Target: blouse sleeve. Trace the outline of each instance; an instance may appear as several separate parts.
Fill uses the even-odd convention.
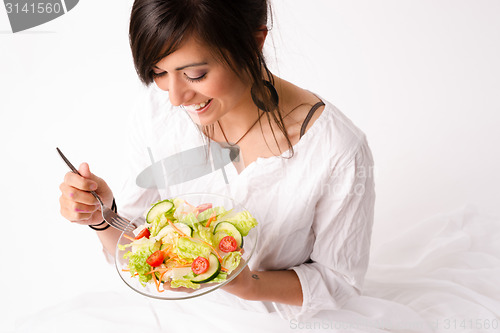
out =
[[[349,298],[360,294],[369,259],[370,240],[374,214],[374,202],[375,198],[373,174],[373,157],[364,137],[359,146],[350,154],[345,154],[333,167],[316,206],[315,215],[312,227],[315,238],[313,249],[308,262],[292,268],[298,276],[302,287],[303,297],[302,307],[287,307],[288,316],[298,318],[309,317],[322,310],[335,310],[341,308]]]

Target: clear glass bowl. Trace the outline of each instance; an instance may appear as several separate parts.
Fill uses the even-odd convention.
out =
[[[204,295],[218,289],[231,281],[245,268],[252,256],[256,247],[258,238],[258,226],[251,229],[248,235],[244,237],[244,241],[242,259],[240,265],[227,278],[223,283],[207,283],[201,284],[199,289],[187,290],[185,287],[180,290],[171,290],[167,289],[161,292],[158,291],[155,284],[151,282],[143,286],[137,278],[131,276],[129,271],[126,270],[128,266],[128,260],[123,257],[130,249],[120,250],[117,245],[115,253],[115,263],[117,271],[124,282],[135,291],[143,295],[157,299],[176,300],[192,298]],[[195,206],[206,203],[211,203],[212,207],[221,206],[228,210],[232,209],[236,212],[244,211],[246,209],[238,204],[232,199],[228,197],[216,194],[206,193],[194,193],[175,196],[182,199]],[[134,238],[133,232],[123,232],[118,241],[118,245],[126,245],[132,242],[125,235]],[[144,216],[140,216],[129,222],[136,226],[144,224]]]

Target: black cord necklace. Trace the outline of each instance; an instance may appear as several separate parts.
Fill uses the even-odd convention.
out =
[[[233,144],[229,143],[229,142],[221,125],[219,121],[217,120],[218,125],[221,131],[226,142],[229,146],[236,146],[250,131],[257,123],[260,119],[264,113],[261,113],[257,119],[245,133]]]

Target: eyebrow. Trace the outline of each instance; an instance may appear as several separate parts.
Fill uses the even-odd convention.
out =
[[[198,63],[194,63],[179,67],[174,70],[179,71],[185,69],[189,67],[194,67],[206,65],[209,64],[206,62],[202,62]],[[159,68],[155,65],[154,67],[157,69],[161,70],[163,69]]]

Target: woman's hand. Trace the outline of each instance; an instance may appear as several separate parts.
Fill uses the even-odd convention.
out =
[[[101,198],[106,206],[111,207],[113,198],[113,193],[105,181],[91,173],[87,163],[82,163],[78,170],[82,176],[69,171],[65,176],[63,182],[60,186],[61,193],[60,200],[60,211],[62,216],[72,222],[87,225],[93,225],[101,223],[103,219],[99,204],[97,200],[89,191],[95,191]]]

